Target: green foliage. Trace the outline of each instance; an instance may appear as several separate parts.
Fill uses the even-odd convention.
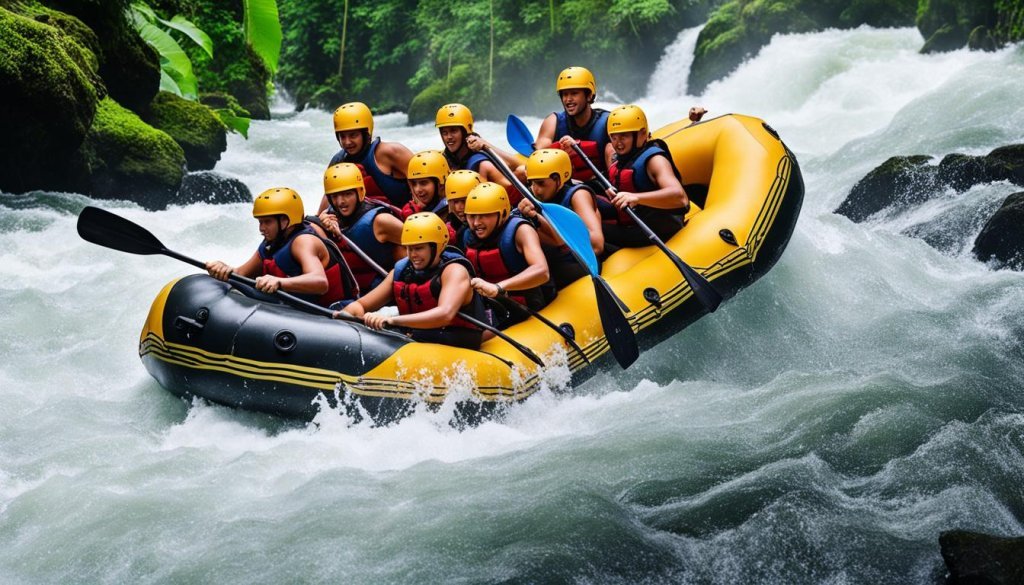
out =
[[[247,41],[272,74],[277,71],[282,39],[282,33],[276,0],[243,0],[244,12],[244,28]]]
[[[212,57],[213,51],[212,42],[207,34],[181,15],[175,15],[170,21],[162,19],[146,3],[136,2],[131,5],[131,15],[133,23],[142,38],[157,51],[160,57],[161,72],[160,89],[193,100],[198,98],[198,83],[192,67],[192,61],[175,38],[165,28],[161,28],[158,23],[169,29],[181,32],[189,39]]]

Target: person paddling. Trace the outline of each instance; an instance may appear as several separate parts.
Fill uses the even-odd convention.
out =
[[[395,142],[382,142],[380,138],[373,138],[374,123],[371,110],[366,104],[359,102],[349,102],[336,109],[333,116],[335,136],[341,148],[330,161],[329,166],[344,162],[357,164],[363,176],[366,194],[368,198],[389,203],[400,208],[411,199],[410,191],[406,181],[406,169],[413,154],[407,147]],[[318,214],[328,207],[326,198],[321,201]]]
[[[240,266],[232,267],[221,261],[206,262],[206,268],[210,275],[226,282],[232,272],[247,277],[256,277],[256,289],[269,294],[281,290],[326,307],[338,302],[343,302],[356,298],[359,289],[342,257],[332,255],[327,244],[303,221],[304,207],[300,195],[289,187],[267,189],[255,199],[252,214],[258,221],[260,232],[264,239],[254,254]]]
[[[451,170],[471,170],[480,174],[485,181],[497,183],[504,188],[511,200],[517,203],[521,197],[511,183],[485,155],[470,148],[468,140],[480,137],[473,130],[474,118],[469,108],[462,104],[454,103],[442,106],[436,113],[435,123],[445,147],[444,154]],[[478,150],[489,143],[481,140],[473,142],[477,145]]]
[[[526,165],[527,182],[533,194],[544,203],[550,202],[567,208],[579,215],[587,229],[591,246],[596,256],[601,257],[604,252],[605,244],[601,220],[595,200],[595,194],[589,184],[572,181],[572,165],[569,155],[564,151],[554,148],[538,150],[531,154]],[[531,202],[525,198],[519,205],[519,211],[523,216],[536,222],[549,264],[555,286],[561,288],[587,274],[586,268],[576,261],[547,219],[543,215],[539,215]]]
[[[389,270],[397,259],[404,257],[404,250],[401,246],[402,221],[392,213],[392,207],[367,198],[362,175],[357,166],[351,163],[341,163],[328,167],[324,175],[324,192],[330,206],[320,214],[319,219],[328,236],[339,248],[359,285],[361,291],[365,293],[377,286],[383,279],[376,268],[366,262],[352,247],[357,247],[385,270]]]
[[[484,182],[480,175],[473,171],[463,169],[454,171],[448,175],[445,184],[445,192],[448,208],[447,225],[454,236],[450,242],[464,251],[463,245],[464,235],[468,228],[465,212],[466,200],[472,189]]]
[[[477,275],[470,283],[479,294],[502,301],[505,296],[536,310],[542,308],[548,300],[541,289],[549,280],[549,268],[536,230],[531,223],[517,214],[512,215],[505,190],[495,183],[485,182],[473,189],[467,198],[465,212],[469,228],[464,237],[464,249]],[[516,322],[514,315],[523,319],[521,312],[507,311],[505,315],[497,315],[495,325],[499,329]]]
[[[650,245],[650,240],[623,210],[627,206],[633,208],[638,217],[648,225],[660,239],[666,240],[682,228],[684,215],[689,208],[689,201],[668,153],[659,141],[650,140],[646,114],[636,105],[624,105],[616,108],[609,114],[607,131],[616,156],[608,171],[608,177],[613,187],[597,199],[602,218],[607,251],[608,245],[622,247],[638,247]]]
[[[402,242],[409,256],[399,261],[379,286],[345,308],[344,312],[362,319],[368,327],[379,330],[385,327],[402,327],[411,329],[410,335],[415,341],[439,343],[479,350],[483,332],[457,315],[461,311],[480,321],[485,315],[481,301],[470,284],[473,273],[472,265],[458,250],[448,247],[449,233],[442,219],[434,213],[424,212],[411,215],[403,224]],[[393,302],[400,313],[396,316],[375,311]]]

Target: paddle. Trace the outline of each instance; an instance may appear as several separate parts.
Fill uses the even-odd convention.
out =
[[[590,361],[571,335],[537,311],[522,303],[510,297],[503,297],[508,301],[510,305],[518,310],[536,318],[545,325],[559,334],[588,365]],[[505,310],[506,306],[496,299],[487,297],[480,295],[484,300],[491,303],[495,307]]]
[[[644,232],[650,241],[660,249],[674,264],[690,287],[698,301],[710,312],[714,312],[722,301],[722,297],[704,277],[697,272],[674,253],[637,215],[631,207],[627,206],[624,209],[629,216]],[[592,172],[606,190],[618,192],[608,179],[586,155],[578,144],[574,143],[572,147],[577,154],[588,166]]]
[[[511,114],[507,117],[506,132],[506,138],[512,148],[521,155],[528,157],[535,150],[534,145],[534,139],[532,133],[522,120],[513,114]]]
[[[599,315],[608,342],[614,356],[622,368],[626,368],[634,362],[640,354],[636,337],[623,310],[629,310],[616,295],[606,281],[600,276],[597,260],[590,243],[589,234],[581,218],[573,212],[559,205],[546,205],[539,201],[527,187],[523,185],[507,165],[489,148],[485,148],[484,152],[506,178],[532,203],[539,214],[545,217],[576,259],[589,270],[594,287]]]

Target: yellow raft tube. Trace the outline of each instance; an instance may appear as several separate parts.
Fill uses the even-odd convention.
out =
[[[194,275],[168,284],[155,299],[141,335],[140,354],[146,367],[164,388],[181,397],[199,396],[221,404],[291,417],[312,418],[323,403],[340,403],[356,416],[367,414],[381,424],[404,416],[421,403],[434,408],[451,399],[460,419],[471,422],[500,406],[524,400],[540,388],[546,372],[505,341],[497,338],[485,342],[479,351],[409,341],[347,322],[331,320],[249,297],[205,275]],[[803,183],[796,160],[772,128],[758,118],[732,114],[696,123],[684,119],[652,133],[667,145],[693,204],[685,227],[665,244],[706,278],[726,300],[767,272],[781,255],[793,231],[803,200]],[[657,247],[621,249],[604,262],[601,273],[630,311],[628,317],[643,350],[675,334],[706,313],[675,266]],[[555,324],[567,324],[587,359],[569,347],[560,335],[534,317],[504,330],[506,334],[541,356],[548,365],[568,369],[575,385],[603,368],[617,367],[603,333],[591,280],[585,277],[565,288],[541,313]]]

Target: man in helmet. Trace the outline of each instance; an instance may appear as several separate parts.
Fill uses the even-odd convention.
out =
[[[381,282],[384,278],[376,268],[362,258],[356,248],[386,271],[392,268],[396,260],[404,256],[404,250],[401,246],[402,221],[391,212],[391,207],[366,197],[366,192],[362,174],[357,166],[351,163],[341,163],[328,167],[324,175],[324,191],[329,207],[319,215],[321,224],[328,235],[337,245],[344,257],[363,293],[370,291]]]
[[[633,104],[616,107],[609,115],[607,131],[616,158],[609,169],[608,177],[613,186],[597,200],[603,221],[606,242],[618,247],[637,247],[651,244],[645,234],[624,211],[627,206],[633,208],[638,217],[663,240],[669,238],[682,227],[682,219],[689,207],[689,201],[680,181],[667,149],[658,141],[649,140],[647,119],[643,111]]]
[[[507,296],[533,309],[542,309],[547,300],[542,288],[550,279],[548,264],[537,232],[531,223],[517,214],[512,215],[505,190],[495,183],[484,182],[470,192],[465,205],[465,213],[469,227],[464,237],[464,249],[477,275],[471,282],[474,289],[483,296],[501,301]],[[513,323],[512,315],[522,315],[521,311],[512,310],[497,316],[495,326],[501,328]]]
[[[411,200],[403,207],[401,212],[403,220],[416,213],[427,211],[438,214],[443,220],[447,213],[447,203],[444,197],[444,187],[446,178],[449,173],[449,167],[445,157],[440,151],[429,150],[418,153],[411,158],[408,166],[406,175],[412,196]]]
[[[378,330],[387,326],[398,326],[412,329],[411,337],[416,341],[440,343],[479,350],[482,337],[481,331],[457,315],[460,311],[478,319],[484,316],[481,302],[471,287],[472,267],[465,257],[452,248],[446,248],[449,240],[448,231],[443,221],[435,213],[416,213],[405,220],[402,235],[402,243],[406,248],[408,256],[396,263],[394,268],[379,286],[346,307],[344,311],[363,320],[368,327]],[[373,312],[390,303],[396,304],[400,313],[396,316]]]
[[[371,110],[362,102],[350,102],[336,109],[333,116],[335,135],[341,149],[331,160],[328,166],[344,162],[357,164],[363,175],[367,198],[385,201],[400,207],[409,201],[410,193],[405,174],[409,161],[413,154],[409,149],[399,143],[382,141],[372,136],[374,125]],[[319,213],[327,208],[326,197],[320,204]]]
[[[532,192],[540,201],[564,206],[579,215],[588,230],[591,247],[599,258],[605,254],[605,244],[601,218],[597,209],[595,194],[589,184],[572,181],[572,164],[569,156],[565,151],[552,148],[538,150],[532,153],[526,164],[527,181]],[[538,231],[547,256],[555,286],[561,288],[587,274],[587,269],[576,260],[544,216],[537,214],[535,207],[528,199],[523,199],[518,206],[522,216],[538,222]]]
[[[450,232],[454,234],[451,244],[463,249],[464,234],[468,230],[468,226],[465,214],[465,206],[467,198],[472,189],[481,184],[483,180],[479,174],[473,171],[463,169],[454,171],[448,175],[445,184],[445,191],[448,208],[447,224]]]
[[[605,130],[609,112],[592,106],[596,96],[596,82],[592,73],[584,67],[572,66],[559,73],[556,83],[556,90],[563,106],[563,111],[554,112],[546,117],[539,130],[535,145],[536,149],[559,148],[568,153],[572,164],[572,178],[581,181],[593,181],[595,177],[584,161],[579,158],[571,144],[577,143],[600,171],[605,172],[612,162],[613,152]]]
[[[298,193],[288,188],[273,188],[263,192],[254,200],[253,213],[259,224],[259,230],[264,239],[254,254],[240,266],[232,267],[220,261],[206,262],[206,268],[211,276],[226,281],[232,272],[248,277],[255,277],[257,290],[271,294],[281,290],[324,306],[353,299],[358,295],[358,287],[342,258],[332,256],[327,245],[303,220],[304,206]]]
[[[471,150],[467,142],[470,137],[479,136],[473,132],[474,119],[471,111],[464,105],[455,103],[442,106],[436,113],[435,123],[445,147],[444,154],[451,170],[471,170],[479,173],[485,181],[497,183],[503,187],[513,201],[518,202],[521,196],[493,163],[482,153]]]

